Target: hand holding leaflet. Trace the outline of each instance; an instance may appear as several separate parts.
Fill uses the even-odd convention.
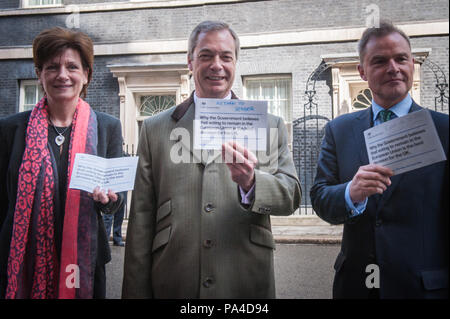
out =
[[[370,163],[373,163],[388,167],[393,170],[395,175],[406,172],[442,161],[446,160],[446,157],[429,111],[425,109],[389,121],[364,131],[366,146]]]
[[[249,149],[256,151],[266,151],[267,121],[267,101],[256,101],[213,99],[199,98],[195,108],[194,133],[194,149],[199,150],[221,150],[224,143],[231,141],[237,142]]]
[[[137,167],[138,157],[125,157],[108,159],[88,154],[76,153],[75,159],[69,188],[83,190],[90,193],[98,186],[102,189],[106,190],[110,189],[116,193],[124,191],[133,190],[134,186],[134,181]]]

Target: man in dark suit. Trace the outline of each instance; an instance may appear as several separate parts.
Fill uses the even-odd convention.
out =
[[[360,63],[358,69],[363,80],[367,81],[373,95],[372,106],[365,110],[340,116],[327,124],[318,164],[317,175],[310,194],[314,209],[321,218],[332,224],[345,224],[341,249],[334,266],[336,272],[333,287],[333,298],[448,298],[448,160],[394,176],[390,168],[368,163],[363,131],[392,118],[423,109],[411,99],[408,92],[412,87],[414,64],[409,39],[403,32],[390,23],[382,22],[379,28],[369,28],[364,32],[359,44]],[[448,115],[430,111],[445,153],[448,159],[448,137],[449,119]]]

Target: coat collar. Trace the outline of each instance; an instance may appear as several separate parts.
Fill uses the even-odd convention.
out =
[[[364,131],[373,126],[373,122],[372,117],[373,117],[372,108],[370,107],[365,110],[361,112],[355,117],[354,122],[352,126],[353,130],[355,147],[355,150],[359,150],[360,166],[365,165],[369,163],[364,136]]]

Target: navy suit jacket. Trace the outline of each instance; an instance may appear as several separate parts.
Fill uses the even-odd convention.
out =
[[[430,111],[445,153],[447,160],[391,177],[392,183],[382,195],[373,195],[369,197],[365,211],[357,217],[351,217],[345,205],[344,193],[347,183],[351,181],[360,166],[369,164],[364,138],[363,131],[373,126],[372,108],[341,116],[327,124],[319,158],[316,178],[310,194],[313,208],[320,217],[331,224],[344,224],[344,229],[341,249],[334,266],[336,272],[333,287],[333,298],[368,298],[371,292],[366,286],[366,278],[374,272],[365,269],[370,264],[379,265],[380,277],[379,297],[384,298],[448,298],[448,235],[449,181],[448,183],[449,118],[446,114]],[[422,108],[413,102],[410,112],[418,111]]]

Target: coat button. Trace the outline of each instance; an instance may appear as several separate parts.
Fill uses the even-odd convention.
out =
[[[210,212],[212,212],[214,208],[214,206],[210,203],[209,203],[205,205],[204,210],[209,213]]]
[[[212,240],[208,239],[206,239],[205,241],[204,239],[203,246],[206,248],[211,248],[212,246]]]
[[[381,226],[383,221],[381,219],[377,219],[379,220],[376,220],[375,226],[378,227],[380,227]]]
[[[213,278],[209,277],[208,277],[204,280],[203,285],[206,288],[212,287],[210,286],[214,283]]]

